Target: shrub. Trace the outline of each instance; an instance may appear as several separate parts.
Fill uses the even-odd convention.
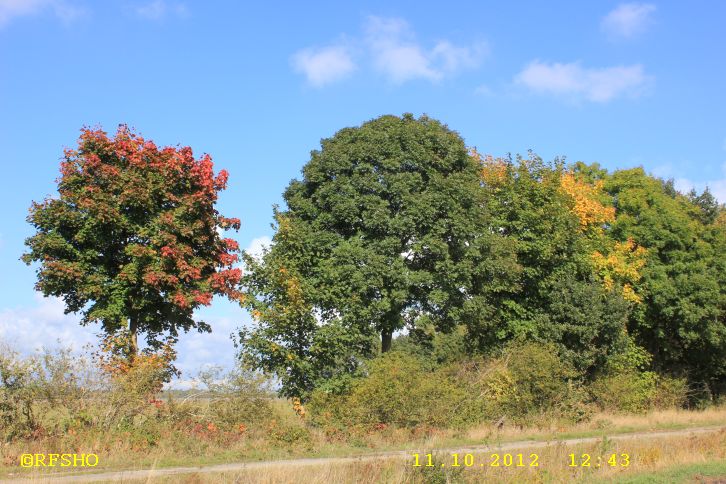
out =
[[[176,352],[173,348],[175,340],[169,339],[157,349],[147,348],[139,354],[128,354],[128,348],[134,346],[130,341],[130,333],[119,333],[104,338],[99,351],[95,354],[99,368],[108,375],[115,386],[124,393],[139,399],[149,399],[160,392],[164,384],[170,381],[172,377],[179,374],[173,363],[176,358]]]
[[[171,427],[191,435],[197,425],[234,431],[236,435],[241,435],[248,426],[274,417],[269,382],[261,376],[238,369],[226,375],[210,372],[202,376],[206,398],[179,402],[170,397],[160,400],[163,383],[171,377],[173,354],[167,346],[156,352],[148,351],[135,356],[132,360],[114,350],[107,340],[94,359],[72,353],[69,349],[47,351],[41,355],[21,356],[6,346],[0,344],[0,439],[12,440],[41,436],[63,437],[75,434],[83,429],[115,433],[134,448],[154,445],[160,435]]]
[[[348,394],[338,395],[317,391],[313,393],[309,406],[315,422],[325,425],[343,425],[348,426],[361,425],[371,427],[378,424],[392,424],[404,427],[411,427],[422,424],[437,426],[447,426],[455,419],[453,414],[459,407],[458,403],[465,398],[467,390],[440,371],[427,371],[424,362],[416,356],[396,351],[391,351],[367,363],[368,375],[356,381]]]
[[[612,411],[622,411],[636,413],[643,413],[652,408],[656,392],[657,375],[653,372],[640,372],[632,370],[622,370],[611,374],[603,376],[595,380],[591,386],[591,392],[602,409]]]
[[[39,370],[38,360],[32,359],[23,359],[6,345],[4,343],[0,348],[0,435],[6,440],[28,435],[34,431],[39,426],[34,413],[33,403],[37,394],[37,374]]]
[[[94,421],[93,405],[97,406],[98,394],[103,388],[101,376],[86,356],[73,354],[70,348],[60,348],[55,351],[45,350],[42,356],[36,357],[38,364],[38,371],[36,375],[36,391],[34,402],[39,422],[44,432],[53,435],[64,434],[70,430],[92,425]]]
[[[665,376],[659,376],[656,382],[656,389],[654,399],[654,408],[663,409],[683,407],[686,404],[688,396],[688,384],[686,378],[676,378]]]
[[[622,353],[611,358],[601,375],[593,381],[590,390],[595,400],[603,410],[642,413],[655,408],[670,408],[684,405],[687,395],[687,384],[685,379],[662,376],[648,370],[652,357],[646,350],[629,340],[626,349]]]
[[[22,356],[4,344],[0,344],[0,437],[9,440],[43,434],[57,435],[66,433],[70,429],[89,425],[93,423],[93,401],[100,388],[98,375],[87,358],[72,354],[70,349],[62,348],[52,352],[47,350],[42,354]]]
[[[274,417],[274,410],[271,405],[272,393],[269,380],[261,374],[247,371],[241,368],[236,368],[223,376],[220,368],[215,367],[204,371],[199,374],[198,379],[206,389],[205,395],[209,402],[209,412],[207,417],[221,426],[227,428],[238,428],[240,424],[249,425]]]
[[[466,390],[463,397],[458,398],[449,426],[458,427],[468,424],[474,424],[486,420],[491,420],[501,417],[510,407],[511,402],[516,398],[516,389],[514,380],[508,368],[504,359],[487,359],[477,358],[450,365],[443,370],[449,380],[456,382],[457,386]]]
[[[330,433],[375,429],[379,426],[418,427],[460,428],[505,417],[517,423],[531,425],[543,421],[559,420],[578,422],[588,419],[597,405],[609,411],[644,412],[654,407],[665,408],[683,405],[687,393],[686,380],[661,376],[647,370],[651,355],[628,340],[624,351],[610,359],[605,369],[588,387],[583,385],[584,377],[567,361],[562,358],[553,344],[517,341],[507,346],[499,357],[462,359],[437,367],[429,353],[414,352],[406,344],[365,364],[366,376],[353,381],[349,391],[339,394],[316,390],[309,405],[314,422]]]
[[[571,367],[560,360],[552,347],[532,344],[516,344],[507,349],[502,357],[489,359],[475,358],[431,369],[426,360],[414,354],[394,351],[385,354],[367,363],[368,375],[355,381],[350,392],[340,395],[318,391],[313,393],[309,406],[314,422],[328,429],[333,428],[346,431],[359,427],[376,429],[380,424],[404,427],[428,426],[443,428],[460,428],[505,416],[521,421],[545,414],[576,421],[587,418],[590,409],[583,402],[587,394],[574,381],[575,374]]]
[[[659,409],[676,408],[683,407],[688,399],[688,380],[684,378],[676,378],[659,375],[655,387],[655,395],[653,405]]]
[[[300,446],[305,446],[310,444],[311,436],[309,429],[302,425],[293,425],[289,423],[283,423],[279,424],[273,420],[268,428],[268,433],[271,438],[279,444],[281,444],[285,447]]]
[[[162,345],[157,349],[148,348],[136,355],[129,355],[127,350],[130,346],[128,342],[129,334],[120,333],[104,338],[99,351],[94,354],[104,385],[102,390],[105,403],[105,410],[99,417],[99,425],[105,427],[121,427],[135,423],[138,428],[138,422],[157,417],[159,413],[159,407],[154,404],[165,383],[179,373],[173,365],[177,353],[173,350],[173,340]]]
[[[588,410],[583,404],[584,393],[577,380],[578,374],[571,365],[563,361],[558,355],[556,347],[552,344],[515,342],[505,349],[504,357],[515,391],[504,412],[516,420],[527,420],[533,415],[540,415],[548,413],[570,420],[580,421],[588,416]]]

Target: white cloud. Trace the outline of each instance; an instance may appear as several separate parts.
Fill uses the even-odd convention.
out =
[[[70,348],[76,354],[85,353],[84,347],[88,345],[95,348],[99,341],[98,335],[101,331],[100,325],[96,324],[83,327],[79,324],[80,316],[64,314],[64,302],[56,297],[45,298],[39,293],[35,293],[35,305],[0,309],[0,342],[6,343],[13,349],[24,355],[36,353],[42,348]],[[178,359],[175,364],[183,372],[183,378],[194,377],[201,368],[212,365],[230,369],[235,365],[235,350],[230,335],[250,320],[245,311],[235,304],[217,300],[214,308],[202,308],[195,313],[195,319],[201,319],[209,323],[212,328],[212,333],[199,333],[193,330],[188,333],[181,333],[177,345]],[[224,316],[214,315],[221,307],[224,311]],[[143,346],[144,335],[140,335],[140,342]]]
[[[674,169],[672,165],[668,164],[661,165],[652,170],[654,175],[664,179],[673,178],[674,186],[679,192],[686,194],[694,188],[697,192],[702,192],[707,186],[709,190],[720,203],[726,203],[726,162],[721,166],[722,176],[711,180],[701,181],[695,181],[685,177],[678,176],[674,176]]]
[[[709,189],[719,202],[726,204],[726,177],[718,180],[714,180],[706,183]]]
[[[61,1],[54,1],[53,4],[53,10],[56,16],[64,23],[68,24],[86,15],[87,11],[81,7],[77,7]]]
[[[236,353],[231,337],[245,321],[251,320],[237,305],[233,310],[240,315],[237,317],[208,315],[214,310],[206,308],[194,314],[196,319],[201,319],[211,325],[212,333],[200,333],[194,330],[179,335],[179,340],[176,346],[178,358],[175,364],[182,372],[182,378],[194,377],[201,369],[211,366],[220,366],[229,370],[234,366]]]
[[[154,0],[154,1],[137,7],[136,12],[139,16],[153,20],[158,20],[165,17],[170,14],[180,16],[184,16],[188,14],[187,6],[181,3],[167,2],[164,0]]]
[[[318,49],[305,49],[298,52],[292,57],[292,63],[295,70],[304,74],[310,84],[316,87],[320,87],[343,79],[352,73],[356,68],[349,51],[345,46],[330,46]]]
[[[310,84],[318,87],[344,79],[358,68],[354,53],[359,54],[370,61],[374,69],[381,73],[390,81],[397,84],[416,79],[423,79],[435,82],[460,71],[478,66],[481,60],[488,51],[486,44],[481,43],[464,46],[456,45],[447,40],[440,40],[430,48],[425,48],[417,42],[413,31],[406,20],[371,16],[367,20],[364,27],[365,35],[360,39],[350,39],[345,45],[338,44],[316,49],[310,48],[301,50],[292,56],[292,65],[295,70],[304,74]]]
[[[425,79],[431,81],[436,81],[466,68],[476,67],[487,50],[483,43],[467,47],[457,46],[446,40],[440,41],[430,50],[425,49],[415,41],[414,34],[407,22],[401,19],[374,17],[368,19],[366,27],[366,42],[373,60],[374,67],[391,81],[398,84],[415,79]]]
[[[638,64],[629,66],[618,66],[602,68],[584,68],[578,63],[545,63],[535,60],[525,67],[515,78],[515,83],[522,85],[537,93],[551,94],[569,97],[576,100],[582,98],[595,102],[607,102],[621,96],[638,97],[652,80],[645,74],[642,66]]]
[[[37,13],[48,3],[47,0],[0,0],[0,25],[4,24],[14,17],[35,14]]]
[[[722,176],[721,178],[708,181],[704,182],[705,183],[696,184],[696,188],[702,189],[708,187],[711,192],[716,198],[720,203],[726,203],[726,162],[721,166],[722,172]]]
[[[370,16],[367,27],[367,40],[373,56],[375,68],[387,75],[394,82],[399,83],[416,78],[423,78],[431,80],[439,80],[442,74],[431,67],[431,60],[419,45],[409,40],[412,34],[407,23],[400,19],[388,19]]]
[[[688,179],[686,178],[673,178],[673,184],[676,190],[684,194],[686,194],[692,190],[696,188],[696,184]]]
[[[18,17],[35,15],[50,11],[64,23],[70,22],[83,15],[86,11],[61,0],[0,0],[0,27],[6,25],[13,19]]]
[[[601,27],[606,34],[612,38],[631,38],[644,30],[650,22],[652,13],[656,10],[655,5],[643,3],[627,3],[620,5],[606,15],[602,20]]]
[[[262,236],[252,240],[248,246],[245,251],[253,257],[258,258],[262,256],[264,249],[269,248],[272,243],[272,239],[268,236]]]
[[[96,326],[90,326],[84,327],[79,324],[80,316],[64,314],[64,304],[62,300],[54,297],[45,298],[39,293],[35,293],[36,304],[31,307],[7,308],[0,311],[0,339],[8,343],[16,350],[25,354],[33,353],[42,347],[50,348],[58,346],[59,342],[61,346],[70,346],[78,352],[85,344],[96,341],[94,334],[100,329]]]
[[[441,63],[441,69],[445,72],[455,72],[465,68],[471,68],[477,66],[486,48],[482,44],[471,47],[464,47],[456,46],[448,41],[441,41],[436,44],[431,53],[431,57],[437,62]]]
[[[701,182],[697,182],[684,178],[678,178],[674,179],[674,187],[680,192],[686,194],[693,189],[700,193],[707,187],[711,193],[720,203],[726,203],[726,175],[723,178]]]

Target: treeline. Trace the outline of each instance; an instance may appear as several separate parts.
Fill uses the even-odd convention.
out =
[[[533,344],[550,349],[572,378],[598,386],[608,374],[609,386],[617,385],[618,368],[638,369],[639,379],[621,377],[620,383],[687,382],[691,401],[708,401],[726,392],[726,284],[726,210],[709,192],[680,194],[671,182],[655,178],[638,168],[609,172],[596,164],[547,162],[530,152],[527,157],[492,158],[467,147],[459,135],[433,118],[384,116],[322,140],[320,150],[313,151],[300,180],[293,180],[283,194],[287,207],[274,209],[276,235],[260,259],[245,254],[244,301],[256,322],[239,333],[240,357],[248,366],[278,375],[283,395],[320,401],[321,395],[353,395],[362,377],[371,377],[382,363],[369,362],[379,354],[397,348],[440,369],[455,361],[470,361],[482,355],[495,362],[514,347]]]
[[[284,191],[285,207],[274,209],[276,235],[260,259],[244,253],[244,276],[239,266],[239,244],[223,232],[240,227],[240,219],[223,216],[216,208],[217,194],[227,186],[227,171],[214,172],[211,156],[194,157],[190,147],[159,147],[122,125],[112,138],[100,129],[82,129],[77,149],[65,151],[58,180],[58,196],[31,205],[27,221],[37,230],[26,242],[25,263],[37,263],[37,289],[47,296],[63,297],[67,312],[81,313],[81,324],[99,323],[110,353],[126,359],[119,371],[126,374],[150,356],[168,362],[166,381],[175,373],[170,356],[180,331],[211,331],[211,326],[195,317],[195,309],[210,304],[216,294],[246,306],[256,322],[239,333],[240,360],[249,368],[278,376],[282,395],[308,401],[316,393],[349,396],[378,363],[371,360],[397,347],[418,358],[426,377],[450,364],[466,364],[479,358],[495,362],[514,346],[532,344],[551,349],[566,371],[564,381],[590,384],[635,370],[639,381],[652,390],[656,381],[686,381],[691,402],[706,402],[726,393],[726,325],[724,321],[726,264],[726,210],[709,192],[680,194],[670,182],[651,177],[640,168],[610,172],[595,164],[546,162],[530,152],[526,157],[494,158],[467,147],[459,135],[435,119],[407,115],[381,117],[323,140],[303,169]],[[145,335],[145,348],[139,351],[138,334]]]

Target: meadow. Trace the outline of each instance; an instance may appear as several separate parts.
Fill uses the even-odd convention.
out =
[[[196,376],[197,388],[183,391],[161,389],[158,369],[150,364],[124,374],[109,374],[90,353],[81,358],[66,349],[25,358],[4,348],[0,369],[4,384],[0,393],[0,405],[4,443],[0,448],[0,478],[28,477],[42,480],[59,473],[99,472],[213,465],[244,462],[277,461],[261,470],[179,474],[147,478],[153,482],[299,482],[300,478],[313,482],[482,482],[561,482],[637,478],[641,475],[705,466],[723,474],[720,464],[726,456],[726,430],[690,436],[617,440],[612,437],[629,433],[726,426],[726,407],[718,402],[687,409],[687,395],[674,395],[672,386],[656,388],[634,407],[632,398],[624,399],[621,410],[613,408],[613,391],[606,400],[597,396],[597,384],[573,386],[573,381],[542,381],[544,373],[557,375],[558,360],[532,346],[514,347],[508,355],[487,360],[469,360],[436,369],[425,368],[425,362],[407,353],[403,345],[378,360],[367,379],[343,399],[317,394],[306,404],[276,396],[273,382],[256,373],[239,369],[232,372],[208,371]],[[63,453],[96,454],[100,463],[92,468],[20,467],[21,454]],[[537,452],[539,459],[538,467],[510,465],[484,466],[494,447],[510,445],[509,454]],[[629,454],[629,466],[569,467],[570,454]],[[475,448],[476,466],[451,466],[452,453],[461,448]],[[344,458],[357,455],[365,460],[299,464],[283,461],[304,458]],[[434,466],[413,467],[413,453],[432,454]],[[597,437],[597,442],[569,445],[556,444],[564,439]],[[520,391],[510,394],[495,391],[502,381]],[[538,363],[517,367],[512,360],[525,361],[535,358]],[[548,446],[527,451],[532,442],[550,442]],[[532,398],[550,388],[550,394],[539,400]]]
[[[63,296],[67,312],[82,315],[81,324],[103,323],[100,346],[80,354],[67,348],[33,355],[17,353],[7,344],[0,351],[0,464],[6,476],[44,477],[43,473],[68,471],[49,455],[93,455],[93,472],[127,469],[165,469],[230,464],[199,473],[198,479],[336,482],[567,482],[675,472],[672,466],[708,465],[717,472],[725,450],[726,338],[723,322],[726,280],[726,208],[708,191],[679,193],[672,180],[661,180],[638,168],[609,171],[597,164],[546,162],[534,153],[498,158],[480,153],[440,120],[408,113],[379,117],[326,138],[282,194],[286,206],[273,208],[275,233],[269,246],[256,255],[241,250],[238,241],[222,235],[241,226],[241,220],[215,211],[216,195],[227,187],[228,172],[215,173],[209,155],[195,159],[189,147],[161,148],[123,124],[111,138],[103,129],[83,129],[77,150],[65,150],[56,198],[32,205],[27,219],[36,229],[21,260],[37,267],[36,289],[47,296]],[[182,393],[165,386],[174,380],[179,333],[213,330],[194,310],[210,304],[216,294],[240,305],[253,318],[231,336],[237,349],[231,371],[210,368],[195,376],[195,387]],[[474,454],[505,447],[524,451],[493,456],[491,463]],[[628,441],[619,438],[627,433],[670,429],[677,433],[641,435]],[[30,453],[44,458],[28,470],[21,465]],[[243,462],[264,462],[253,470],[239,467]],[[426,464],[401,463],[415,454]],[[708,425],[710,434],[687,435]]]

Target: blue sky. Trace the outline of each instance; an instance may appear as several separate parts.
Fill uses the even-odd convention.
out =
[[[230,170],[229,188],[220,198],[220,211],[243,220],[238,239],[243,247],[258,247],[270,237],[271,208],[324,136],[383,114],[425,113],[448,124],[481,152],[496,155],[534,150],[547,160],[562,154],[572,161],[598,162],[611,169],[641,165],[654,174],[675,179],[681,189],[710,187],[721,201],[726,201],[726,109],[725,2],[419,2],[262,2],[142,0],[0,0],[0,145],[2,149],[0,252],[0,337],[26,353],[43,344],[93,341],[94,328],[80,328],[74,315],[63,315],[62,302],[40,297],[34,290],[34,271],[18,260],[31,227],[24,221],[31,202],[53,194],[62,148],[74,146],[82,125],[100,125],[112,133],[119,123],[126,123],[163,146],[181,144],[212,155],[216,167]],[[187,376],[206,362],[230,366],[235,355],[228,335],[250,319],[241,309],[218,299],[202,313],[216,331],[211,335],[187,334],[180,343],[180,366]]]

